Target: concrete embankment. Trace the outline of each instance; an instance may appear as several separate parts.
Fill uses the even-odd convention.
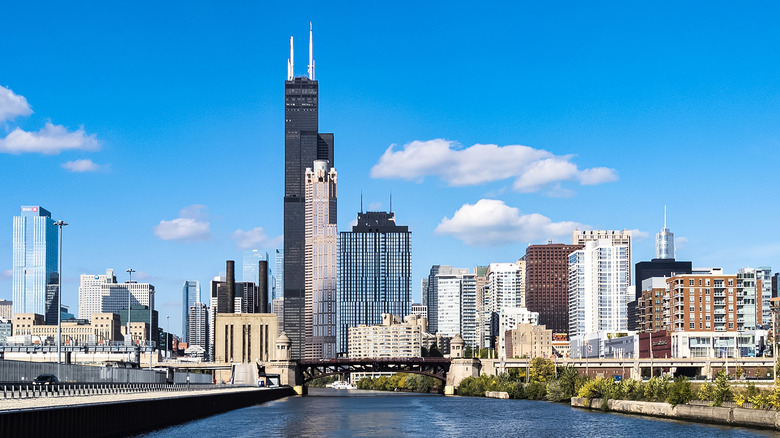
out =
[[[13,405],[4,404],[0,414],[0,437],[92,437],[127,436],[165,427],[281,398],[295,394],[291,387],[276,388],[247,388],[219,389],[186,393],[153,393],[88,397],[67,397],[39,400],[40,405],[33,407],[20,403]]]
[[[762,428],[780,430],[780,412],[772,410],[763,410],[734,407],[714,407],[684,404],[673,407],[667,403],[661,402],[651,402],[620,400],[607,400],[609,411],[631,414],[651,416],[702,423],[708,423],[725,424],[735,426]],[[571,401],[571,406],[575,407],[595,409],[601,409],[603,403],[602,399],[591,399],[574,397]]]

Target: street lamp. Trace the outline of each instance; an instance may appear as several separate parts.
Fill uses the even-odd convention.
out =
[[[149,369],[152,370],[152,355],[153,351],[152,336],[152,322],[153,308],[152,304],[153,300],[153,295],[154,291],[150,289],[149,296]]]
[[[59,228],[59,240],[58,275],[57,312],[58,318],[57,341],[57,356],[58,369],[61,362],[61,339],[62,335],[61,330],[61,316],[62,274],[62,227],[67,226],[66,222],[60,220],[53,223]],[[57,377],[61,379],[61,376]],[[59,368],[58,373],[59,375]]]
[[[132,273],[137,271],[131,268],[130,268],[125,271],[129,274],[129,279],[127,288],[128,300],[128,312],[127,329],[127,333],[128,339],[132,339],[130,333],[130,319],[131,311],[130,313],[131,303],[131,292],[130,288],[131,288],[130,284],[132,283]]]

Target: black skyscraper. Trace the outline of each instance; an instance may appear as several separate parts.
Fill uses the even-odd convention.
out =
[[[311,31],[310,29],[309,76],[295,77],[293,66],[293,49],[291,37],[291,54],[288,64],[288,77],[285,83],[285,182],[284,217],[284,330],[292,342],[291,351],[293,359],[303,358],[305,329],[304,325],[305,299],[305,250],[305,221],[304,178],[306,168],[312,168],[314,160],[327,160],[334,167],[334,141],[333,134],[318,133],[318,82],[314,78],[314,63],[311,56]]]

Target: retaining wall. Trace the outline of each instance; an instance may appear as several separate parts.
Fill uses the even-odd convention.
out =
[[[58,379],[63,382],[117,383],[166,383],[166,372],[160,371],[138,369],[66,364],[62,364],[38,362],[29,362],[5,360],[0,360],[0,382],[30,382],[40,374],[52,374],[57,375]]]
[[[772,410],[763,410],[734,407],[715,407],[685,404],[674,407],[664,402],[651,402],[620,400],[608,400],[608,407],[610,411],[632,414],[652,416],[704,423],[726,424],[734,426],[754,427],[780,430],[780,412]],[[600,409],[602,405],[602,399],[590,399],[574,397],[571,401],[571,406],[583,408]]]
[[[128,436],[166,427],[200,418],[281,398],[295,394],[292,388],[283,387],[274,389],[248,389],[240,392],[222,393],[218,391],[212,394],[144,400],[121,401],[111,403],[89,404],[0,412],[0,437],[72,437],[83,438],[87,437]]]

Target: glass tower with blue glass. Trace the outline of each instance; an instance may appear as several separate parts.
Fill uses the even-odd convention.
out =
[[[13,218],[13,273],[12,281],[13,313],[34,313],[47,316],[47,298],[56,303],[59,289],[56,294],[50,292],[47,297],[47,287],[52,286],[56,287],[58,280],[58,238],[57,229],[49,211],[39,206],[21,206],[20,215]],[[45,321],[49,324],[56,324],[56,312],[54,321]],[[50,301],[48,308],[52,305]]]

